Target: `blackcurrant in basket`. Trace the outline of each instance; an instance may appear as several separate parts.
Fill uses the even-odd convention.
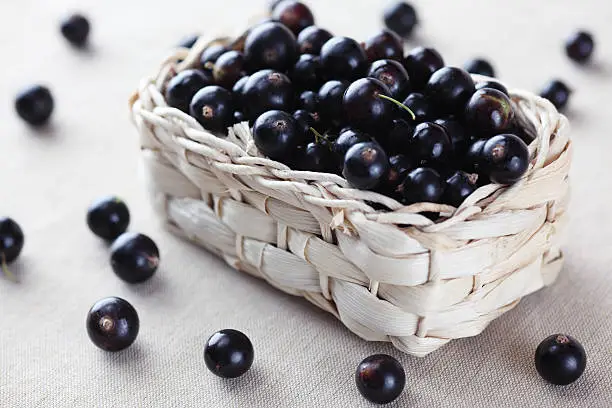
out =
[[[374,62],[371,66],[367,76],[373,78],[377,79],[386,85],[390,92],[390,96],[397,100],[403,100],[410,91],[411,87],[408,75],[404,67],[398,61],[387,59],[383,59]]]
[[[216,84],[230,90],[239,79],[245,75],[245,66],[244,57],[241,52],[231,50],[219,56],[214,65],[213,72],[213,76]]]
[[[325,140],[320,140],[309,144],[300,153],[298,161],[298,169],[306,171],[309,171],[325,173],[334,173],[336,169],[336,163],[331,149],[332,149],[331,145]]]
[[[258,117],[253,127],[253,136],[254,142],[261,153],[270,158],[285,163],[290,160],[298,146],[303,145],[306,138],[303,130],[293,116],[286,112],[275,110],[271,110]]]
[[[213,83],[213,79],[211,74],[200,70],[190,69],[179,73],[170,80],[167,86],[165,94],[165,99],[169,106],[179,109],[185,113],[189,113],[189,106],[195,94],[201,89]]]
[[[309,54],[302,54],[290,72],[290,78],[293,84],[299,89],[307,90],[308,89],[318,89],[322,83],[321,76],[321,65],[319,57]]]
[[[200,57],[200,64],[201,68],[212,71],[217,60],[221,55],[230,50],[227,47],[220,44],[212,44],[207,48],[203,51]]]
[[[365,75],[367,68],[367,58],[363,49],[355,40],[345,37],[333,37],[322,46],[321,53],[321,61],[326,79],[347,80],[354,80]]]
[[[495,77],[495,71],[491,63],[484,59],[480,58],[476,58],[469,61],[464,65],[464,69],[468,72],[472,74],[477,74],[490,77]]]
[[[563,82],[559,80],[550,80],[544,87],[540,92],[540,96],[544,98],[549,100],[558,110],[563,110],[567,105],[570,97],[573,91]]]
[[[410,51],[404,61],[404,65],[409,75],[412,84],[415,90],[422,90],[427,84],[433,73],[444,67],[444,61],[441,55],[433,48],[417,47]]]
[[[22,90],[17,96],[15,102],[15,108],[18,115],[28,124],[34,126],[42,126],[48,122],[54,110],[54,100],[50,91],[47,87],[40,85],[35,85]]]
[[[160,257],[158,247],[152,239],[143,234],[127,232],[118,237],[113,243],[110,249],[111,255],[111,265],[116,275],[127,283],[141,283],[151,278],[157,270],[160,261]]]
[[[399,194],[398,187],[407,177],[409,172],[418,167],[418,163],[410,156],[399,154],[389,158],[390,169],[386,176],[379,187],[380,192],[394,198],[401,199]]]
[[[473,173],[471,174],[461,171],[456,171],[453,175],[446,180],[446,186],[443,197],[443,202],[458,208],[467,197],[475,191],[477,187],[478,175]]]
[[[254,351],[252,343],[246,335],[239,331],[231,329],[225,329],[215,333],[207,340],[204,351],[204,358],[207,368],[214,374],[223,378],[236,378],[241,376],[247,372],[252,365],[254,358]]]
[[[200,36],[197,34],[190,34],[192,35],[188,35],[181,39],[179,43],[178,42],[178,47],[183,48],[190,49],[194,46]]]
[[[387,28],[395,32],[402,37],[406,37],[410,36],[418,22],[416,11],[414,7],[410,4],[400,1],[389,6],[384,12],[384,22]]]
[[[307,27],[314,25],[314,17],[309,7],[299,1],[289,0],[284,0],[274,7],[272,14],[273,19],[280,22],[286,26],[297,36],[301,31]]]
[[[6,217],[0,217],[0,269],[4,269],[5,266],[18,258],[24,246],[24,235],[20,226],[13,219]]]
[[[364,50],[369,62],[386,59],[396,60],[402,62],[404,57],[403,46],[403,41],[395,32],[385,29],[370,37],[364,44]]]
[[[320,55],[323,44],[332,38],[332,34],[326,30],[316,26],[310,26],[302,30],[297,37],[297,42],[300,54],[305,54]]]
[[[321,123],[318,114],[309,112],[301,109],[294,112],[293,115],[294,118],[297,122],[300,129],[302,129],[301,132],[307,136],[306,141],[314,140],[314,134],[311,129],[312,128],[318,131],[317,129],[321,129]]]
[[[415,127],[407,121],[403,119],[398,118],[393,120],[389,132],[385,138],[381,138],[380,142],[390,154],[402,154],[409,155],[412,149],[411,144],[412,137],[414,133]]]
[[[86,321],[86,326],[89,337],[94,344],[101,349],[106,351],[115,352],[123,350],[133,344],[137,337],[140,326],[139,316],[133,306],[124,299],[116,297],[109,297],[100,300],[93,305],[88,313]]]
[[[259,70],[268,68],[280,71],[286,71],[294,64],[298,56],[298,52],[296,39],[292,32],[283,24],[276,22],[267,22],[254,27],[246,37],[244,49],[245,60],[249,69],[253,72]]]
[[[444,113],[462,113],[468,101],[475,91],[475,85],[470,75],[462,69],[454,67],[444,67],[433,73],[426,86],[425,93],[432,101],[439,110]]]
[[[482,167],[492,182],[500,184],[512,184],[519,180],[527,171],[529,163],[529,153],[527,145],[521,139],[514,135],[510,134],[500,134],[489,139],[484,143],[482,153]]]
[[[63,36],[67,40],[74,46],[81,47],[86,44],[90,31],[90,24],[88,19],[84,16],[80,14],[73,14],[62,20],[60,29]]]
[[[292,83],[286,75],[272,70],[263,70],[252,74],[244,86],[242,100],[244,108],[244,112],[250,120],[254,120],[263,113],[270,110],[283,110],[288,112],[292,111],[295,104],[295,97]]]
[[[595,45],[593,37],[589,32],[579,31],[570,36],[565,43],[565,50],[568,57],[578,63],[584,63],[590,60],[594,50]]]
[[[316,112],[318,109],[318,96],[316,92],[308,90],[301,93],[298,98],[297,107],[305,110],[309,112]]]
[[[340,121],[343,117],[343,96],[349,85],[349,82],[335,80],[331,80],[323,84],[318,93],[319,111],[325,121],[329,123]]]
[[[406,381],[405,372],[400,363],[394,358],[388,355],[378,354],[366,358],[358,365],[355,375],[355,379],[359,392],[369,401],[378,404],[387,404],[397,399],[404,389]]]
[[[462,165],[463,169],[469,172],[475,172],[480,174],[484,171],[483,162],[483,149],[487,139],[478,139],[470,143],[464,157]]]
[[[402,196],[402,202],[407,205],[411,204],[424,202],[433,203],[440,203],[445,187],[444,180],[435,169],[419,167],[409,173],[407,177],[398,189]]]
[[[433,123],[435,123],[443,127],[450,139],[453,146],[453,150],[456,156],[464,156],[469,146],[469,139],[463,124],[456,119],[438,119]]]
[[[415,92],[409,95],[404,99],[403,104],[410,109],[413,113],[415,117],[415,122],[422,122],[433,119],[436,113],[434,107],[429,98],[421,93]]]
[[[395,109],[395,105],[380,96],[390,96],[390,90],[380,81],[373,78],[362,78],[352,83],[347,89],[343,97],[343,106],[344,114],[349,125],[361,130],[368,132],[373,132],[374,136],[378,132],[382,133],[389,128]]]
[[[480,81],[476,82],[476,84],[475,88],[477,91],[484,88],[490,88],[495,89],[501,92],[507,96],[509,96],[509,92],[507,88],[502,84],[499,82],[492,80],[488,80],[486,81]]]
[[[567,385],[574,382],[582,375],[586,368],[587,358],[586,353],[582,345],[576,339],[564,334],[555,334],[544,339],[537,348],[535,354],[535,363],[536,369],[542,378],[551,384],[560,385]]]
[[[360,143],[371,142],[372,138],[368,135],[362,132],[355,130],[351,128],[347,128],[342,131],[332,145],[332,149],[334,153],[342,162],[343,167],[344,158],[348,150],[353,146]]]
[[[207,86],[198,91],[194,96],[190,105],[190,114],[206,129],[212,132],[224,134],[233,121],[234,106],[232,93],[226,89],[219,86]]]
[[[383,181],[387,174],[390,167],[386,153],[377,143],[371,142],[354,144],[347,152],[344,159],[343,176],[354,188],[366,190],[375,189]]]
[[[89,208],[87,212],[87,223],[91,231],[96,235],[104,240],[111,241],[115,239],[126,231],[129,225],[130,219],[130,215],[129,210],[125,202],[116,196],[108,196],[95,201]]]
[[[421,165],[436,166],[444,166],[453,154],[452,143],[445,129],[441,126],[431,122],[425,122],[416,126],[411,142],[412,153],[419,161]]]
[[[515,115],[514,110],[509,97],[497,90],[489,88],[485,88],[475,92],[471,97],[468,102],[465,109],[464,117],[466,125],[475,132],[482,136],[488,136],[501,133],[506,130],[512,125]]]
[[[233,123],[235,124],[247,121],[248,123],[248,120],[242,111],[235,111],[233,114]]]
[[[232,93],[234,102],[234,106],[237,107],[242,108],[243,104],[243,97],[244,89],[249,78],[249,76],[243,76],[236,82],[232,88]]]

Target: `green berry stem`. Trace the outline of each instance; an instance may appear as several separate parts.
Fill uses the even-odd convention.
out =
[[[380,94],[376,95],[380,98],[387,100],[395,104],[406,111],[410,114],[413,120],[416,120],[416,116],[412,110],[402,103],[388,96]]]
[[[325,136],[324,136],[318,132],[315,128],[311,127],[310,126],[310,130],[314,133],[315,137],[316,144],[317,142],[318,144],[321,139],[326,140]]]
[[[8,268],[8,267],[4,253],[0,253],[1,263],[0,261],[1,267],[1,268],[5,276],[11,281],[15,283],[19,282],[18,281],[16,277]]]

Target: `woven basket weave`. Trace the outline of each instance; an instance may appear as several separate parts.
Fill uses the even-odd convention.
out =
[[[345,180],[335,175],[298,171],[259,155],[246,122],[233,127],[226,138],[217,137],[204,130],[193,118],[165,104],[163,87],[176,72],[193,66],[209,42],[201,38],[191,51],[183,49],[164,62],[158,75],[145,79],[131,101],[132,118],[139,132],[144,171],[156,208],[170,230],[214,252],[234,268],[263,279],[287,293],[303,297],[339,318],[350,330],[368,341],[391,341],[399,350],[421,357],[456,338],[478,335],[492,320],[516,306],[522,297],[554,282],[564,260],[559,247],[567,203],[571,150],[568,121],[547,101],[524,91],[510,92],[519,121],[535,139],[530,145],[531,163],[525,177],[511,187],[488,185],[481,187],[458,208],[426,203],[404,206],[389,197],[350,188]],[[441,212],[442,218],[435,222],[418,213],[426,211]],[[385,204],[392,212],[375,211],[371,203]]]

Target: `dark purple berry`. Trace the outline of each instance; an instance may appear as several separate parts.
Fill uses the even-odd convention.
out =
[[[409,155],[411,151],[411,142],[415,127],[407,121],[403,119],[393,119],[389,132],[385,138],[381,138],[380,142],[390,154],[402,154]]]
[[[298,166],[299,170],[326,173],[334,173],[336,169],[336,163],[329,143],[322,139],[321,141],[313,143],[309,143],[302,152],[298,160]]]
[[[414,114],[416,122],[424,122],[433,119],[435,116],[435,111],[433,105],[430,101],[429,98],[421,93],[415,92],[407,96],[407,97],[402,103],[411,110]]]
[[[312,91],[304,91],[299,95],[298,102],[298,108],[303,109],[309,112],[317,112],[318,108],[318,96],[316,92]]]
[[[233,97],[231,92],[219,86],[207,86],[199,91],[195,94],[190,105],[190,114],[201,124],[204,129],[217,133],[226,133],[228,127],[232,125],[234,108]]]
[[[309,54],[302,54],[291,71],[290,76],[292,83],[299,89],[318,89],[322,83],[321,78],[321,65],[319,57]]]
[[[476,58],[469,61],[465,64],[464,69],[468,72],[472,74],[477,74],[490,77],[495,77],[495,71],[493,67],[489,62],[485,60],[480,58]]]
[[[578,31],[570,36],[566,41],[565,46],[565,50],[568,57],[578,63],[584,63],[590,60],[594,50],[595,45],[593,37],[590,33],[583,31]]]
[[[476,174],[471,174],[461,171],[456,171],[451,177],[446,180],[446,186],[443,198],[443,202],[458,208],[467,197],[475,191],[477,187],[478,175]]]
[[[48,122],[54,110],[54,100],[50,91],[47,87],[39,85],[35,85],[22,90],[17,96],[15,102],[15,109],[19,116],[27,123],[32,126],[42,126]]]
[[[527,145],[521,139],[514,135],[508,134],[503,134],[492,137],[485,142],[481,153],[482,161],[482,168],[492,182],[500,184],[512,184],[519,180],[527,171],[529,163],[529,153]]]
[[[166,101],[169,106],[179,109],[185,113],[189,113],[189,106],[195,94],[201,89],[212,84],[214,82],[211,74],[200,70],[190,69],[179,73],[169,81],[165,94]]]
[[[244,57],[242,53],[237,51],[232,50],[225,53],[218,57],[218,58],[214,65],[213,76],[216,84],[230,90],[239,79],[245,75]]]
[[[395,32],[385,29],[368,39],[364,44],[364,50],[369,62],[386,59],[395,60],[403,62],[404,53],[403,50],[403,41]]]
[[[271,110],[258,117],[253,127],[253,136],[254,142],[261,153],[270,158],[284,163],[289,161],[297,148],[306,140],[306,136],[294,117],[288,113],[277,110]]]
[[[272,18],[280,22],[286,26],[297,36],[301,31],[307,27],[314,25],[314,17],[310,9],[304,4],[298,1],[290,0],[284,0],[275,6],[272,13]]]
[[[380,192],[389,196],[400,199],[398,189],[399,185],[407,178],[409,172],[418,167],[418,163],[411,157],[400,154],[389,158],[390,169],[380,186],[379,185]]]
[[[573,91],[563,82],[559,80],[552,80],[547,83],[541,91],[540,96],[544,98],[549,100],[558,110],[563,110],[567,105],[570,97]]]
[[[24,243],[24,235],[22,230],[18,224],[13,219],[6,217],[0,217],[0,269],[4,269],[5,265],[10,263],[17,259],[23,249]]]
[[[474,172],[482,175],[483,169],[483,157],[482,152],[487,139],[477,139],[469,145],[462,164],[462,168],[468,172]]]
[[[560,334],[555,334],[544,339],[537,348],[535,354],[535,363],[536,369],[542,378],[551,384],[560,385],[567,385],[576,381],[583,373],[586,367],[587,359],[586,353],[582,345],[576,340],[568,335]]]
[[[315,26],[311,26],[302,30],[297,37],[297,42],[300,54],[305,54],[320,55],[323,44],[332,38],[332,34],[326,30]]]
[[[433,169],[420,167],[410,172],[404,182],[398,187],[403,199],[402,202],[407,205],[411,204],[424,202],[433,203],[439,203],[443,195],[445,186],[444,181],[438,172]]]
[[[404,67],[398,61],[386,59],[375,61],[371,66],[367,77],[369,77],[377,79],[386,85],[390,92],[390,96],[397,100],[402,100],[410,92],[411,86],[408,75]]]
[[[343,117],[343,96],[349,85],[346,81],[331,80],[322,85],[318,92],[319,108],[319,112],[325,121],[329,123],[340,121]]]
[[[232,92],[234,100],[234,105],[237,107],[242,107],[242,104],[244,89],[248,80],[251,77],[247,76],[243,76],[236,82],[232,88]]]
[[[137,337],[140,325],[138,314],[132,305],[125,300],[117,297],[109,297],[100,300],[93,305],[88,313],[86,321],[86,326],[89,337],[94,344],[102,350],[113,352],[124,350],[134,343]]]
[[[115,239],[127,230],[130,220],[130,214],[127,206],[123,200],[115,196],[109,196],[95,201],[89,208],[87,212],[87,223],[91,231],[96,235],[104,240],[111,241]]]
[[[373,78],[362,78],[352,83],[347,89],[343,98],[343,105],[344,115],[349,125],[361,130],[374,134],[383,133],[389,128],[396,106],[379,95],[390,96],[390,90],[380,81]]]
[[[439,110],[444,113],[462,113],[468,101],[475,91],[475,85],[470,75],[462,69],[454,67],[444,67],[433,74],[429,80],[425,89],[425,93],[432,101]]]
[[[386,27],[393,31],[402,37],[409,37],[418,23],[418,20],[415,8],[410,4],[400,1],[389,6],[384,12],[384,20]]]
[[[387,155],[384,151],[377,143],[370,142],[354,144],[347,152],[344,159],[344,166],[342,174],[352,187],[365,190],[374,189],[384,180],[389,170],[389,164]]]
[[[244,51],[245,60],[248,67],[252,72],[264,69],[272,69],[280,71],[285,71],[292,67],[298,57],[297,43],[294,35],[287,27],[280,23],[274,22],[266,22],[253,28],[246,37]]]
[[[367,58],[363,49],[355,40],[345,37],[333,37],[324,44],[321,50],[321,61],[326,79],[347,80],[354,80],[365,75],[367,68]]]
[[[151,278],[157,270],[160,261],[160,257],[158,248],[154,241],[146,235],[127,232],[118,237],[113,243],[110,249],[111,253],[111,265],[116,275],[127,283],[141,283]]]
[[[247,116],[249,120],[254,120],[260,115],[269,110],[282,110],[288,112],[292,111],[295,104],[295,97],[292,84],[288,77],[282,73],[271,70],[263,70],[252,74],[244,86],[242,100],[244,108],[244,112]]]
[[[458,120],[452,119],[439,119],[433,122],[441,126],[445,129],[447,134],[451,140],[455,154],[458,156],[463,156],[466,152],[468,148],[468,142],[469,144],[468,136],[464,127]]]
[[[293,116],[297,123],[303,134],[307,135],[308,139],[306,140],[310,140],[314,135],[310,128],[314,128],[317,132],[321,128],[320,117],[319,119],[318,114],[309,112],[305,110],[298,110],[293,113]]]
[[[219,57],[230,49],[220,44],[212,44],[202,52],[200,59],[200,66],[204,69],[212,71],[214,65]]]
[[[388,355],[378,354],[366,358],[358,365],[355,375],[355,380],[359,391],[366,400],[377,404],[387,404],[397,399],[404,389],[406,381],[404,369],[396,359]]]
[[[466,125],[479,135],[488,136],[501,133],[506,130],[512,125],[515,115],[514,110],[509,97],[495,89],[485,88],[475,92],[467,103],[464,115]]]
[[[73,14],[62,21],[61,26],[61,33],[73,46],[81,47],[86,44],[90,31],[90,24],[88,20],[85,16],[78,14]]]
[[[368,135],[359,131],[355,130],[351,128],[348,128],[341,131],[337,139],[333,142],[332,149],[335,155],[343,162],[346,154],[349,149],[353,146],[359,143],[371,142],[372,138]]]
[[[433,73],[444,67],[444,61],[440,54],[434,48],[416,47],[406,57],[404,61],[404,65],[409,75],[412,84],[415,90],[422,90],[427,84]]]
[[[479,81],[477,82],[475,87],[477,91],[481,89],[488,88],[495,89],[501,92],[507,96],[509,96],[509,92],[507,88],[502,84],[501,83],[494,80],[489,80],[485,81]]]
[[[200,36],[197,34],[192,34],[187,36],[186,36],[178,43],[178,47],[183,48],[190,49],[194,46]]]
[[[451,158],[453,153],[451,141],[444,128],[441,126],[431,122],[426,122],[418,125],[415,129],[411,142],[412,155],[416,157],[419,161],[420,165],[437,166],[443,166]]]
[[[243,122],[248,121],[248,120],[242,111],[235,111],[233,114],[233,123],[236,124]]]
[[[236,378],[241,376],[247,372],[252,365],[254,358],[254,351],[252,343],[246,335],[239,331],[231,329],[225,329],[215,333],[207,340],[204,351],[204,358],[207,368],[214,374],[223,378]]]

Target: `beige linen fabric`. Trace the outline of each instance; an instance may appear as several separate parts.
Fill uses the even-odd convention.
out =
[[[517,88],[536,89],[553,75],[564,78],[576,89],[568,115],[574,126],[573,194],[565,267],[556,284],[527,298],[478,337],[455,341],[422,360],[400,354],[389,345],[363,342],[330,316],[303,300],[288,296],[253,278],[229,269],[223,262],[161,229],[148,203],[138,176],[137,135],[128,120],[127,99],[142,75],[152,73],[172,45],[191,30],[221,33],[263,10],[265,3],[230,0],[222,2],[177,0],[171,3],[155,1],[1,1],[0,5],[0,48],[4,62],[0,85],[0,214],[16,218],[26,232],[26,245],[20,261],[11,267],[22,281],[17,285],[0,278],[0,407],[368,407],[354,387],[353,372],[360,359],[381,351],[398,357],[406,369],[408,383],[404,394],[392,407],[612,407],[612,218],[609,209],[612,168],[609,99],[612,92],[612,5],[598,0],[497,1],[475,0],[457,2],[434,0],[416,2],[423,24],[410,45],[430,44],[439,48],[449,64],[458,64],[481,54],[494,60],[502,79]],[[124,197],[132,209],[132,230],[149,234],[160,246],[163,261],[158,275],[146,284],[131,287],[118,280],[109,268],[107,247],[90,235],[83,217],[90,200],[110,192]],[[141,331],[136,344],[125,352],[109,355],[90,344],[84,325],[87,309],[99,298],[112,295],[124,297],[136,307],[141,317]],[[587,371],[579,381],[565,389],[548,385],[538,377],[533,366],[533,353],[540,340],[554,332],[566,332],[581,340],[588,352]],[[202,348],[209,333],[228,326],[249,334],[257,350],[254,368],[242,379],[224,382],[210,374],[203,365]],[[312,0],[320,24],[337,33],[364,38],[380,25],[382,1],[332,1]],[[14,116],[12,99],[18,88],[38,80],[51,85],[58,107],[51,127],[39,133],[28,129]],[[92,52],[75,52],[58,35],[58,19],[76,5],[90,16],[94,27]],[[595,65],[588,68],[576,68],[562,55],[562,39],[579,26],[592,30],[599,41]]]

